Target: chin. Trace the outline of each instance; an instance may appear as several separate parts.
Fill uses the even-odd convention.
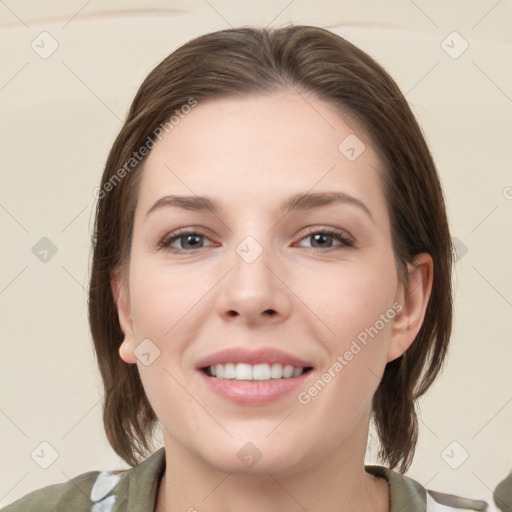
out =
[[[196,447],[197,453],[208,465],[222,472],[236,474],[258,478],[268,478],[268,472],[275,476],[293,474],[313,463],[310,459],[315,457],[312,453],[308,458],[303,442],[294,442],[293,436],[287,436],[287,442],[283,442],[282,436],[272,440],[272,435],[267,438],[263,436],[258,437],[245,434],[245,435],[219,443],[218,439],[206,445]],[[317,454],[320,460],[321,455]]]

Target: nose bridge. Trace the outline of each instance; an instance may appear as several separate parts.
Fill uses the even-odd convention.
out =
[[[264,280],[268,280],[269,276],[267,274],[270,272],[266,265],[271,266],[276,264],[276,260],[274,252],[275,248],[273,241],[274,230],[268,230],[268,221],[266,222],[264,218],[264,214],[260,211],[248,216],[244,215],[233,223],[233,245],[234,253],[231,260],[234,267],[232,271],[233,277],[237,276],[250,281],[254,278]]]
[[[272,257],[273,250],[270,236],[263,237],[260,234],[256,235],[248,235],[243,238],[241,242],[236,245],[233,260],[233,269],[229,284],[235,287],[234,291],[243,294],[247,299],[254,298],[262,298],[268,295],[275,279],[268,267],[271,266],[271,261],[276,259]]]

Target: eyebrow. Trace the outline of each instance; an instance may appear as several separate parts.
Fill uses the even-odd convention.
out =
[[[370,210],[361,200],[353,196],[343,192],[305,192],[293,195],[286,199],[282,204],[280,209],[282,214],[286,214],[292,211],[301,210],[306,210],[322,206],[339,203],[344,204],[349,204],[357,207],[364,211],[372,220],[374,220]],[[216,199],[205,196],[185,196],[167,195],[157,200],[145,215],[147,216],[152,212],[167,207],[175,207],[193,211],[201,211],[208,210],[215,214],[219,213],[221,209],[221,205]]]

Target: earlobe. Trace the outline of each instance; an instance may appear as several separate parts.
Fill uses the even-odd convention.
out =
[[[121,344],[119,348],[119,355],[122,360],[126,363],[131,364],[136,363],[136,358],[134,354],[134,347],[133,343],[125,338]]]
[[[420,329],[423,322],[431,294],[433,278],[433,261],[431,256],[425,252],[415,257],[413,263],[408,265],[408,283],[400,286],[397,300],[402,306],[400,313],[395,317],[390,341],[388,346],[387,363],[399,357],[407,350],[414,340]]]

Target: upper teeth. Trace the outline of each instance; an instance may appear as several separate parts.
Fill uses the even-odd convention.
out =
[[[265,363],[253,365],[242,363],[235,364],[233,363],[219,364],[207,367],[212,376],[219,378],[243,380],[266,380],[284,378],[298,377],[304,372],[304,368],[300,367],[294,367],[290,365],[283,365],[278,363],[270,364]]]

